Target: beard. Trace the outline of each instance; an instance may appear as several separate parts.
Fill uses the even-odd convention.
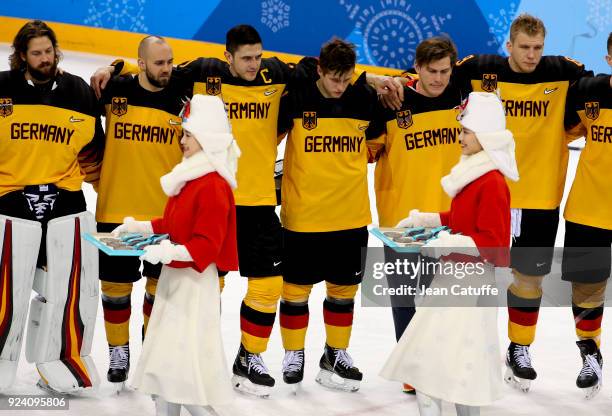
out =
[[[36,68],[31,66],[27,62],[27,72],[36,80],[42,82],[48,81],[55,76],[57,68],[57,62],[47,63],[43,64]]]
[[[162,78],[164,79],[157,78],[147,69],[146,68],[145,73],[145,74],[150,84],[158,88],[165,88],[168,84],[170,79],[169,75],[167,78]]]

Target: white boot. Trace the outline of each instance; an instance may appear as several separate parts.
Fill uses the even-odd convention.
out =
[[[458,416],[480,416],[480,407],[478,406],[470,406],[458,404],[455,404],[457,415]]]
[[[176,403],[172,403],[168,402],[159,396],[155,395],[154,394],[153,399],[155,402],[156,416],[180,416],[181,410],[181,405]]]
[[[191,415],[192,416],[219,416],[217,412],[210,406],[188,405],[183,405]]]
[[[420,416],[441,416],[442,407],[442,403],[441,399],[435,398],[422,393],[417,390],[416,392],[417,402],[419,410]]]

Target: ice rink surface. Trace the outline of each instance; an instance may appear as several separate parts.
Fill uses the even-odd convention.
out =
[[[282,381],[281,368],[283,353],[277,319],[267,352],[262,355],[277,384],[268,400],[247,397],[236,393],[233,405],[218,409],[219,415],[280,416],[355,416],[366,415],[389,416],[405,416],[418,415],[415,397],[402,393],[400,384],[382,379],[378,374],[395,343],[391,311],[387,308],[362,308],[357,297],[353,332],[349,352],[364,375],[360,390],[355,393],[345,393],[326,390],[314,381],[325,340],[322,312],[324,286],[316,285],[310,299],[310,325],[307,333],[305,378],[302,391],[296,396]],[[531,349],[533,362],[539,376],[526,395],[505,385],[503,399],[482,410],[482,416],[521,415],[612,415],[612,390],[605,382],[612,374],[610,367],[604,365],[604,385],[599,395],[587,402],[575,385],[575,379],[581,367],[581,360],[576,346],[573,317],[570,307],[550,307],[541,309],[536,340]],[[108,355],[101,305],[99,305],[92,355],[103,381],[97,391],[81,397],[70,397],[70,410],[51,412],[55,416],[72,415],[104,416],[141,415],[154,415],[154,405],[149,397],[132,390],[116,395],[113,386],[106,381]],[[246,281],[235,273],[228,276],[222,298],[222,327],[228,367],[232,362],[240,342],[239,319],[240,304],[246,289]],[[64,51],[64,59],[60,65],[66,71],[81,76],[87,81],[96,68],[110,63],[115,58]],[[144,281],[135,284],[132,296],[131,343],[132,369],[136,366],[141,347],[140,336]],[[35,386],[38,376],[33,364],[28,364],[22,351],[16,383],[7,394],[41,394]],[[609,319],[606,315],[603,321],[602,352],[605,364],[612,353]],[[499,335],[502,351],[507,347],[506,325],[507,315],[505,308],[499,308]],[[580,153],[572,150],[568,172],[567,194]],[[0,43],[0,70],[8,69],[9,46]],[[94,212],[96,194],[89,185],[84,185],[89,210]],[[373,166],[369,171],[372,214],[376,224],[376,212],[373,200]],[[22,416],[44,414],[40,411],[11,411],[1,413]],[[561,222],[556,246],[562,246],[563,226]],[[454,415],[454,407],[446,405],[445,414]],[[370,238],[370,245],[379,246],[379,242]]]

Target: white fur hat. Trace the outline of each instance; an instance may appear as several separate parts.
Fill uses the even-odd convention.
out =
[[[482,92],[471,92],[469,96],[466,105],[459,118],[460,124],[474,132],[483,149],[501,172],[512,181],[519,181],[519,175],[515,157],[515,143],[512,132],[506,129],[505,113],[501,99],[495,94]]]
[[[227,148],[234,138],[231,132],[231,127],[225,110],[223,101],[217,96],[196,94],[193,97],[183,115],[184,119],[182,126],[195,136],[205,152],[209,153],[218,151]]]
[[[505,112],[500,98],[495,94],[483,92],[471,92],[468,97],[467,102],[462,112],[459,117],[460,124],[476,133],[485,133],[505,130],[506,126]]]
[[[217,96],[196,94],[186,106],[183,116],[183,128],[191,133],[199,143],[208,160],[218,173],[226,179],[233,188],[237,187],[235,176],[237,168],[237,160],[240,155],[240,151],[231,132],[231,126],[226,113],[223,101]]]

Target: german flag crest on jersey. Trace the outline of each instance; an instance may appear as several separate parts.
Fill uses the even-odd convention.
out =
[[[497,88],[497,74],[485,73],[482,77],[482,81],[481,86],[484,91],[488,92],[492,92],[496,90]]]
[[[408,129],[409,127],[413,125],[413,121],[411,111],[409,110],[405,110],[401,111],[397,111],[396,114],[396,118],[398,127],[402,129]]]
[[[128,110],[128,101],[126,97],[112,97],[111,104],[111,112],[119,117],[126,114]]]
[[[309,112],[303,112],[302,122],[302,126],[307,130],[312,130],[316,128],[317,126],[317,117],[316,112],[312,111],[307,111]]]
[[[221,77],[208,76],[206,80],[206,91],[208,95],[219,95],[221,92]]]
[[[2,117],[6,117],[10,116],[13,112],[13,103],[11,98],[0,98],[0,116]]]
[[[585,117],[592,120],[596,120],[599,116],[600,109],[599,102],[585,102]]]

